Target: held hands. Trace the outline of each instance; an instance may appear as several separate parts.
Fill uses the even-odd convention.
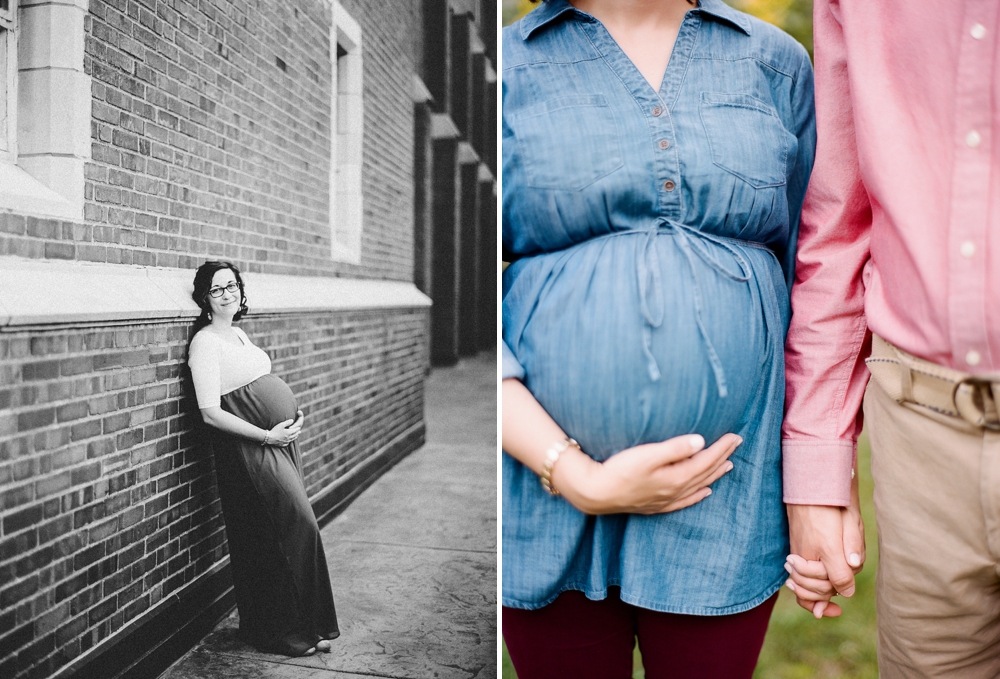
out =
[[[816,619],[841,616],[842,608],[829,600],[837,594],[850,598],[855,592],[855,575],[861,571],[866,557],[863,520],[861,516],[856,474],[851,491],[851,505],[846,508],[816,505],[787,505],[792,553],[786,561],[786,569],[790,575],[788,586],[795,594],[799,605],[812,613]]]
[[[281,422],[267,432],[267,438],[268,444],[280,447],[285,447],[297,439],[301,431],[304,418],[304,414],[301,410],[297,410],[297,417],[293,420],[291,419]]]
[[[659,443],[645,444],[624,450],[600,464],[576,449],[568,449],[559,459],[552,472],[552,483],[570,503],[583,512],[590,514],[630,513],[653,514],[675,511],[697,503],[711,494],[710,485],[734,467],[727,459],[743,441],[736,434],[726,434],[706,449],[704,439],[698,435],[679,436]]]

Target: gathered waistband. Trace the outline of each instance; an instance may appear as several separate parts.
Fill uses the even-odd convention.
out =
[[[653,226],[642,228],[632,228],[612,231],[577,244],[581,245],[596,240],[605,239],[623,235],[645,234],[651,230],[656,230],[660,233],[674,233],[679,228],[698,236],[721,245],[725,243],[753,248],[774,254],[773,249],[764,243],[704,232],[696,228],[671,220],[664,218],[656,221]]]
[[[603,235],[597,238],[607,238],[630,234],[645,234],[645,240],[637,251],[636,268],[641,312],[644,320],[643,335],[643,349],[646,357],[649,376],[652,381],[659,381],[661,375],[657,361],[652,352],[652,331],[662,324],[664,317],[664,306],[662,277],[655,242],[656,237],[665,233],[678,235],[678,243],[688,263],[688,269],[693,281],[695,318],[715,379],[719,397],[724,399],[728,393],[725,371],[704,322],[702,294],[696,271],[695,255],[720,275],[737,283],[749,283],[752,276],[752,269],[743,254],[733,246],[746,246],[774,253],[763,244],[709,234],[673,220],[661,219],[648,228],[630,229]],[[739,268],[737,272],[732,271],[705,247],[704,241],[716,244],[729,252]]]

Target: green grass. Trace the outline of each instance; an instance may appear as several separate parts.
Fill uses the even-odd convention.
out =
[[[864,570],[857,578],[857,592],[850,600],[840,599],[845,610],[841,618],[827,618],[817,621],[806,611],[798,607],[792,594],[784,587],[773,613],[754,679],[877,679],[874,579],[878,555],[870,470],[870,453],[867,436],[863,434],[858,446],[859,482],[866,533],[867,560]],[[502,679],[517,679],[504,645],[502,663]],[[633,679],[643,679],[645,675],[641,665],[641,657],[636,649]]]

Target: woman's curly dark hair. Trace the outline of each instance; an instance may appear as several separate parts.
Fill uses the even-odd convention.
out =
[[[209,299],[209,293],[215,273],[221,270],[228,269],[233,272],[240,291],[241,299],[239,309],[232,319],[237,322],[248,313],[247,298],[244,287],[244,283],[239,270],[232,262],[211,260],[205,262],[197,269],[194,280],[192,298],[202,311],[195,323],[194,332],[196,332],[210,323],[209,314],[211,310]]]

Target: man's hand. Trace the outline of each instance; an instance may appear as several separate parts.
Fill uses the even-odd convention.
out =
[[[785,565],[791,576],[790,588],[795,592],[798,604],[811,612],[817,618],[839,616],[842,612],[841,607],[829,601],[836,593],[846,597],[853,596],[855,589],[854,575],[862,570],[865,559],[864,528],[861,516],[856,473],[851,492],[851,505],[846,508],[818,505],[787,505],[792,553]]]

